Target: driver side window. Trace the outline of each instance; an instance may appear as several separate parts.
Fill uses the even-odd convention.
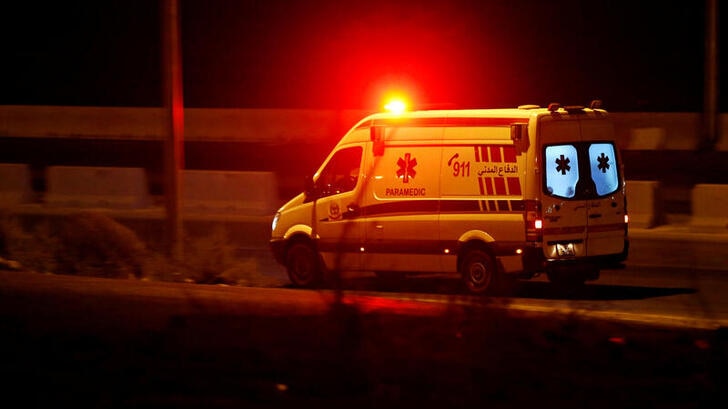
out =
[[[335,153],[325,167],[316,182],[316,185],[320,193],[320,198],[353,190],[358,180],[359,172],[363,150],[361,146],[342,149]]]

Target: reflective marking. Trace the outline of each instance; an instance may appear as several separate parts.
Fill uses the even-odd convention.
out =
[[[625,227],[625,223],[616,223],[612,224],[596,225],[592,226],[592,225],[588,226],[588,233],[595,233],[613,231],[623,231]]]
[[[567,227],[553,227],[545,228],[543,232],[544,235],[571,234],[584,233],[587,226],[569,226]]]

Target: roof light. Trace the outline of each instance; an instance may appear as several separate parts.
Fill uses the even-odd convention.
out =
[[[406,105],[404,101],[400,99],[391,99],[384,107],[385,109],[390,112],[394,114],[399,114],[403,113],[406,109]]]

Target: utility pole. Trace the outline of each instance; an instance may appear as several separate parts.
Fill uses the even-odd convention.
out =
[[[183,251],[183,229],[180,211],[181,193],[180,170],[184,168],[183,134],[184,130],[184,111],[182,85],[181,45],[179,25],[180,17],[178,0],[162,0],[162,57],[164,83],[163,97],[167,131],[164,140],[164,192],[166,212],[166,236],[169,255],[178,260],[182,259]]]
[[[706,0],[706,7],[705,58],[704,99],[704,117],[703,121],[704,131],[704,144],[706,148],[713,149],[720,137],[719,120],[719,107],[718,48],[718,0]]]

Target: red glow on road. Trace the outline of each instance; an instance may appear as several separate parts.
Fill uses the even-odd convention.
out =
[[[444,310],[442,304],[431,303],[415,301],[372,296],[352,295],[345,295],[342,301],[344,304],[356,307],[362,313],[374,313],[379,312],[383,313],[420,316],[434,316],[442,314]]]

